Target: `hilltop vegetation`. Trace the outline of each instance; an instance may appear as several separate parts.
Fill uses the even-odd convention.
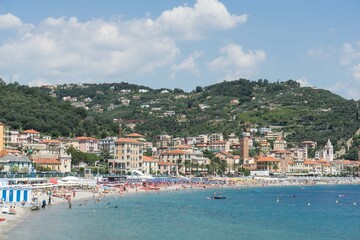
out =
[[[240,135],[249,122],[260,127],[270,126],[277,130],[286,132],[288,142],[296,144],[304,140],[312,140],[324,145],[328,138],[339,146],[345,140],[351,137],[359,127],[356,115],[356,102],[352,100],[347,100],[326,90],[300,86],[297,82],[291,80],[284,82],[271,83],[266,80],[251,81],[244,79],[233,81],[227,81],[204,87],[197,87],[191,92],[186,92],[180,89],[152,89],[148,87],[125,83],[69,85],[61,85],[54,87],[32,88],[16,84],[0,85],[0,120],[14,128],[32,128],[52,135],[73,136],[85,135],[89,136],[102,137],[110,135],[116,135],[118,124],[114,119],[121,119],[125,133],[134,131],[144,134],[148,140],[152,140],[155,135],[166,134],[182,137],[214,132],[222,132],[225,136],[233,132]]]

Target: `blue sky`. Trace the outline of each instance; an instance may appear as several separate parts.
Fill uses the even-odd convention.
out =
[[[226,80],[245,78],[252,80],[265,79],[272,81],[294,79],[304,85],[328,89],[348,99],[360,99],[360,1],[354,0],[337,1],[333,0],[302,1],[274,0],[269,1],[251,0],[199,0],[189,1],[139,0],[127,1],[109,0],[105,1],[71,0],[56,1],[52,0],[2,0],[0,5],[0,76],[6,81],[17,81],[22,84],[38,85],[49,84],[74,83],[127,82],[157,88],[180,88],[190,92],[197,86],[205,86]]]

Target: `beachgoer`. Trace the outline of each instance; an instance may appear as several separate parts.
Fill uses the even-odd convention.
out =
[[[49,195],[48,204],[50,207],[51,203],[51,195]]]

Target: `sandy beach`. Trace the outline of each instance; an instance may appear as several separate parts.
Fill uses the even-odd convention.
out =
[[[266,179],[260,178],[254,179],[234,178],[226,181],[226,184],[220,183],[215,184],[193,183],[166,184],[162,183],[154,185],[149,185],[145,187],[140,184],[126,184],[122,187],[104,187],[100,186],[93,189],[83,189],[74,187],[66,189],[64,188],[51,197],[51,205],[62,204],[69,206],[69,199],[66,197],[71,197],[70,203],[73,204],[73,201],[85,200],[92,201],[100,200],[107,196],[114,196],[125,197],[130,194],[141,193],[164,192],[171,192],[181,190],[190,190],[194,191],[202,189],[215,188],[240,188],[274,186],[300,186],[322,184],[334,185],[339,184],[360,184],[360,178],[326,178],[314,180],[305,179]],[[35,213],[31,210],[29,202],[23,206],[19,203],[16,204],[6,204],[9,206],[16,206],[16,214],[14,215],[4,214],[0,213],[0,218],[5,218],[5,221],[0,222],[0,239],[4,239],[6,232],[19,226],[24,219]],[[45,200],[47,203],[49,199],[48,191],[34,191],[32,195],[38,197],[40,203]],[[45,209],[41,209],[38,211],[46,211],[47,205]]]

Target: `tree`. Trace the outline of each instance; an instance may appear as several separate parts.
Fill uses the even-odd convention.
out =
[[[111,157],[111,155],[108,149],[102,149],[100,152],[100,161],[105,162],[103,163],[107,163],[108,161]]]
[[[196,93],[199,93],[203,91],[203,88],[201,86],[197,86],[195,90]]]

